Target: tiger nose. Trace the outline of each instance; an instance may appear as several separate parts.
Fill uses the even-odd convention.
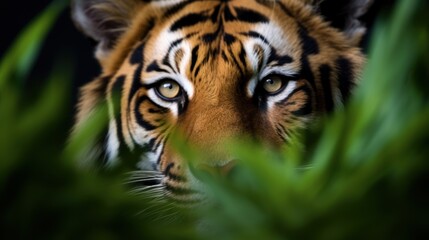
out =
[[[236,160],[231,160],[227,162],[220,164],[207,164],[205,163],[198,166],[199,169],[205,172],[207,172],[214,175],[221,176],[227,176],[231,173],[234,168],[236,164]]]

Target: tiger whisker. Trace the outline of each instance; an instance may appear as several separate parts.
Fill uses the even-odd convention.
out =
[[[169,220],[171,221],[173,217],[177,216],[179,214],[176,212],[172,212],[172,213],[159,216],[154,219],[156,221]],[[171,207],[162,211],[159,211],[158,213],[170,211],[171,210],[175,208],[173,207]]]
[[[162,178],[137,178],[133,179],[129,179],[129,182],[134,182],[143,181],[158,180],[162,180]]]
[[[152,178],[162,178],[165,176],[161,175],[146,175],[138,176],[140,175],[136,175],[132,176],[126,179],[137,179]]]
[[[159,208],[159,206],[155,205],[151,205],[153,206],[150,206],[137,213],[136,215],[142,214],[153,208]],[[173,205],[173,203],[169,203],[171,204],[164,205],[163,207],[168,207]]]
[[[150,175],[148,174],[158,175],[162,175],[162,173],[158,171],[141,170],[140,170],[135,170],[137,171],[131,171],[127,173],[128,175],[141,174]]]
[[[139,178],[154,177],[161,177],[165,176],[161,174],[157,175],[143,175],[135,174],[129,177],[130,178]]]
[[[161,178],[143,178],[139,179],[130,179],[129,181],[125,181],[124,184],[128,184],[141,182],[150,181],[158,180],[160,181],[163,179]]]
[[[145,212],[148,213],[144,215],[149,218],[150,218],[155,215],[165,212],[169,210],[174,209],[174,208],[173,204],[168,205],[164,206],[166,207],[160,208],[155,208],[160,206],[151,206],[145,209],[138,214],[141,214]],[[156,211],[150,212],[148,212],[148,210],[153,209],[154,207]],[[156,220],[160,219],[158,218],[160,217],[156,218],[154,219]],[[168,207],[170,208],[167,208]]]
[[[132,193],[148,193],[163,192],[164,190],[164,189],[163,185],[159,184],[159,185],[148,186],[142,187],[138,187],[134,188],[129,192]]]
[[[150,192],[148,191],[157,190],[164,190],[164,189],[163,185],[159,184],[158,185],[148,186],[140,187],[136,187],[131,190],[134,191],[141,192],[145,191]]]
[[[156,175],[147,175],[143,174],[139,175],[140,174],[135,174],[127,178],[142,178],[155,177],[159,177],[160,178],[165,176],[163,175],[158,175],[160,174]]]

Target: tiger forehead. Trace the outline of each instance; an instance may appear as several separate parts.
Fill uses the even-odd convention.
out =
[[[155,25],[152,36],[159,36],[153,40],[151,45],[155,53],[162,53],[169,49],[174,40],[178,40],[176,36],[180,34],[190,37],[186,41],[194,44],[204,42],[214,49],[218,49],[222,44],[231,43],[240,35],[247,34],[249,30],[259,25],[271,25],[275,22],[281,22],[282,27],[289,32],[294,30],[296,24],[291,23],[291,19],[277,19],[285,16],[274,2],[243,0],[236,0],[234,1],[185,1],[180,4],[174,5],[174,4],[156,17]],[[280,32],[273,32],[272,37],[278,36]],[[270,5],[270,7],[265,6]]]
[[[289,55],[299,55],[299,40],[292,34],[286,32],[296,31],[297,25],[292,19],[283,20],[281,26],[274,20],[274,8],[264,8],[252,1],[200,1],[190,5],[184,10],[164,21],[148,41],[145,51],[145,62],[148,67],[146,69],[152,70],[168,63],[169,67],[177,73],[185,75],[194,80],[211,72],[216,72],[216,76],[238,74],[245,75],[258,70],[261,66],[264,59],[264,54],[279,55],[280,62],[287,63],[291,62]],[[145,71],[145,75],[153,75],[154,71]],[[284,28],[284,24],[288,24],[288,28]],[[188,68],[184,69],[185,62]]]
[[[238,0],[234,1],[196,1],[187,6],[185,10],[180,11],[166,22],[165,29],[171,32],[181,32],[187,36],[198,35],[189,41],[203,42],[216,49],[224,44],[230,44],[234,42],[239,35],[248,35],[249,31],[259,25],[264,24],[266,25],[275,22],[276,8],[267,8],[264,3],[261,8],[260,1],[251,1],[247,0],[243,1]],[[293,28],[292,25],[287,27]]]

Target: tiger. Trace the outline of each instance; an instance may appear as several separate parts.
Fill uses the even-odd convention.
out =
[[[185,142],[211,155],[195,163],[196,168],[207,169],[220,174],[228,174],[238,162],[221,145],[224,140],[246,136],[274,148],[281,148],[293,139],[294,134],[345,103],[359,80],[366,59],[360,44],[367,28],[358,20],[370,7],[372,0],[335,1],[331,0],[125,0],[73,0],[72,5],[72,17],[78,29],[96,42],[95,55],[102,69],[100,76],[81,87],[76,116],[75,129],[79,129],[93,115],[97,105],[106,104],[108,109],[106,130],[95,150],[103,166],[114,166],[120,163],[122,154],[133,153],[136,171],[150,178],[150,173],[157,173],[153,184],[160,187],[164,196],[181,204],[197,203],[204,200],[204,186],[192,172],[186,160],[172,148],[171,137],[174,131],[180,131]]]

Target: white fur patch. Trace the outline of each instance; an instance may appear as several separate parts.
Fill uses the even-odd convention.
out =
[[[155,152],[150,151],[145,153],[141,158],[141,159],[137,164],[137,168],[141,170],[146,170],[151,171],[158,170],[157,167],[157,162],[162,152],[163,146],[164,145],[160,145],[155,151]]]
[[[117,130],[116,121],[114,120],[110,120],[108,133],[107,138],[107,144],[106,148],[107,156],[107,165],[110,166],[114,166],[117,162],[118,155],[119,151],[119,147],[120,145],[117,134]]]
[[[260,80],[271,74],[278,74],[287,76],[291,76],[295,74],[297,70],[295,64],[286,64],[282,66],[267,66],[269,57],[272,53],[271,47],[262,40],[257,38],[249,38],[249,40],[244,43],[244,47],[251,65],[255,74],[249,81],[247,87],[247,93],[248,97],[252,97],[255,93],[256,88]],[[267,41],[277,50],[281,50],[281,52],[276,53],[284,55],[288,53],[289,46],[288,42],[283,33],[282,29],[278,26],[271,22],[267,25],[257,26],[254,30],[263,36],[271,36]],[[255,47],[256,45],[260,46],[263,51],[263,59],[260,59],[260,56],[254,52]],[[258,70],[258,68],[262,60],[262,68]]]
[[[152,1],[152,4],[159,7],[167,7],[176,5],[184,1],[182,0],[155,0],[157,1]]]
[[[279,102],[287,98],[296,88],[297,82],[295,81],[289,81],[287,84],[287,85],[281,93],[275,95],[268,98],[268,103],[267,101],[268,106],[268,110],[269,108],[271,110],[276,102]]]

